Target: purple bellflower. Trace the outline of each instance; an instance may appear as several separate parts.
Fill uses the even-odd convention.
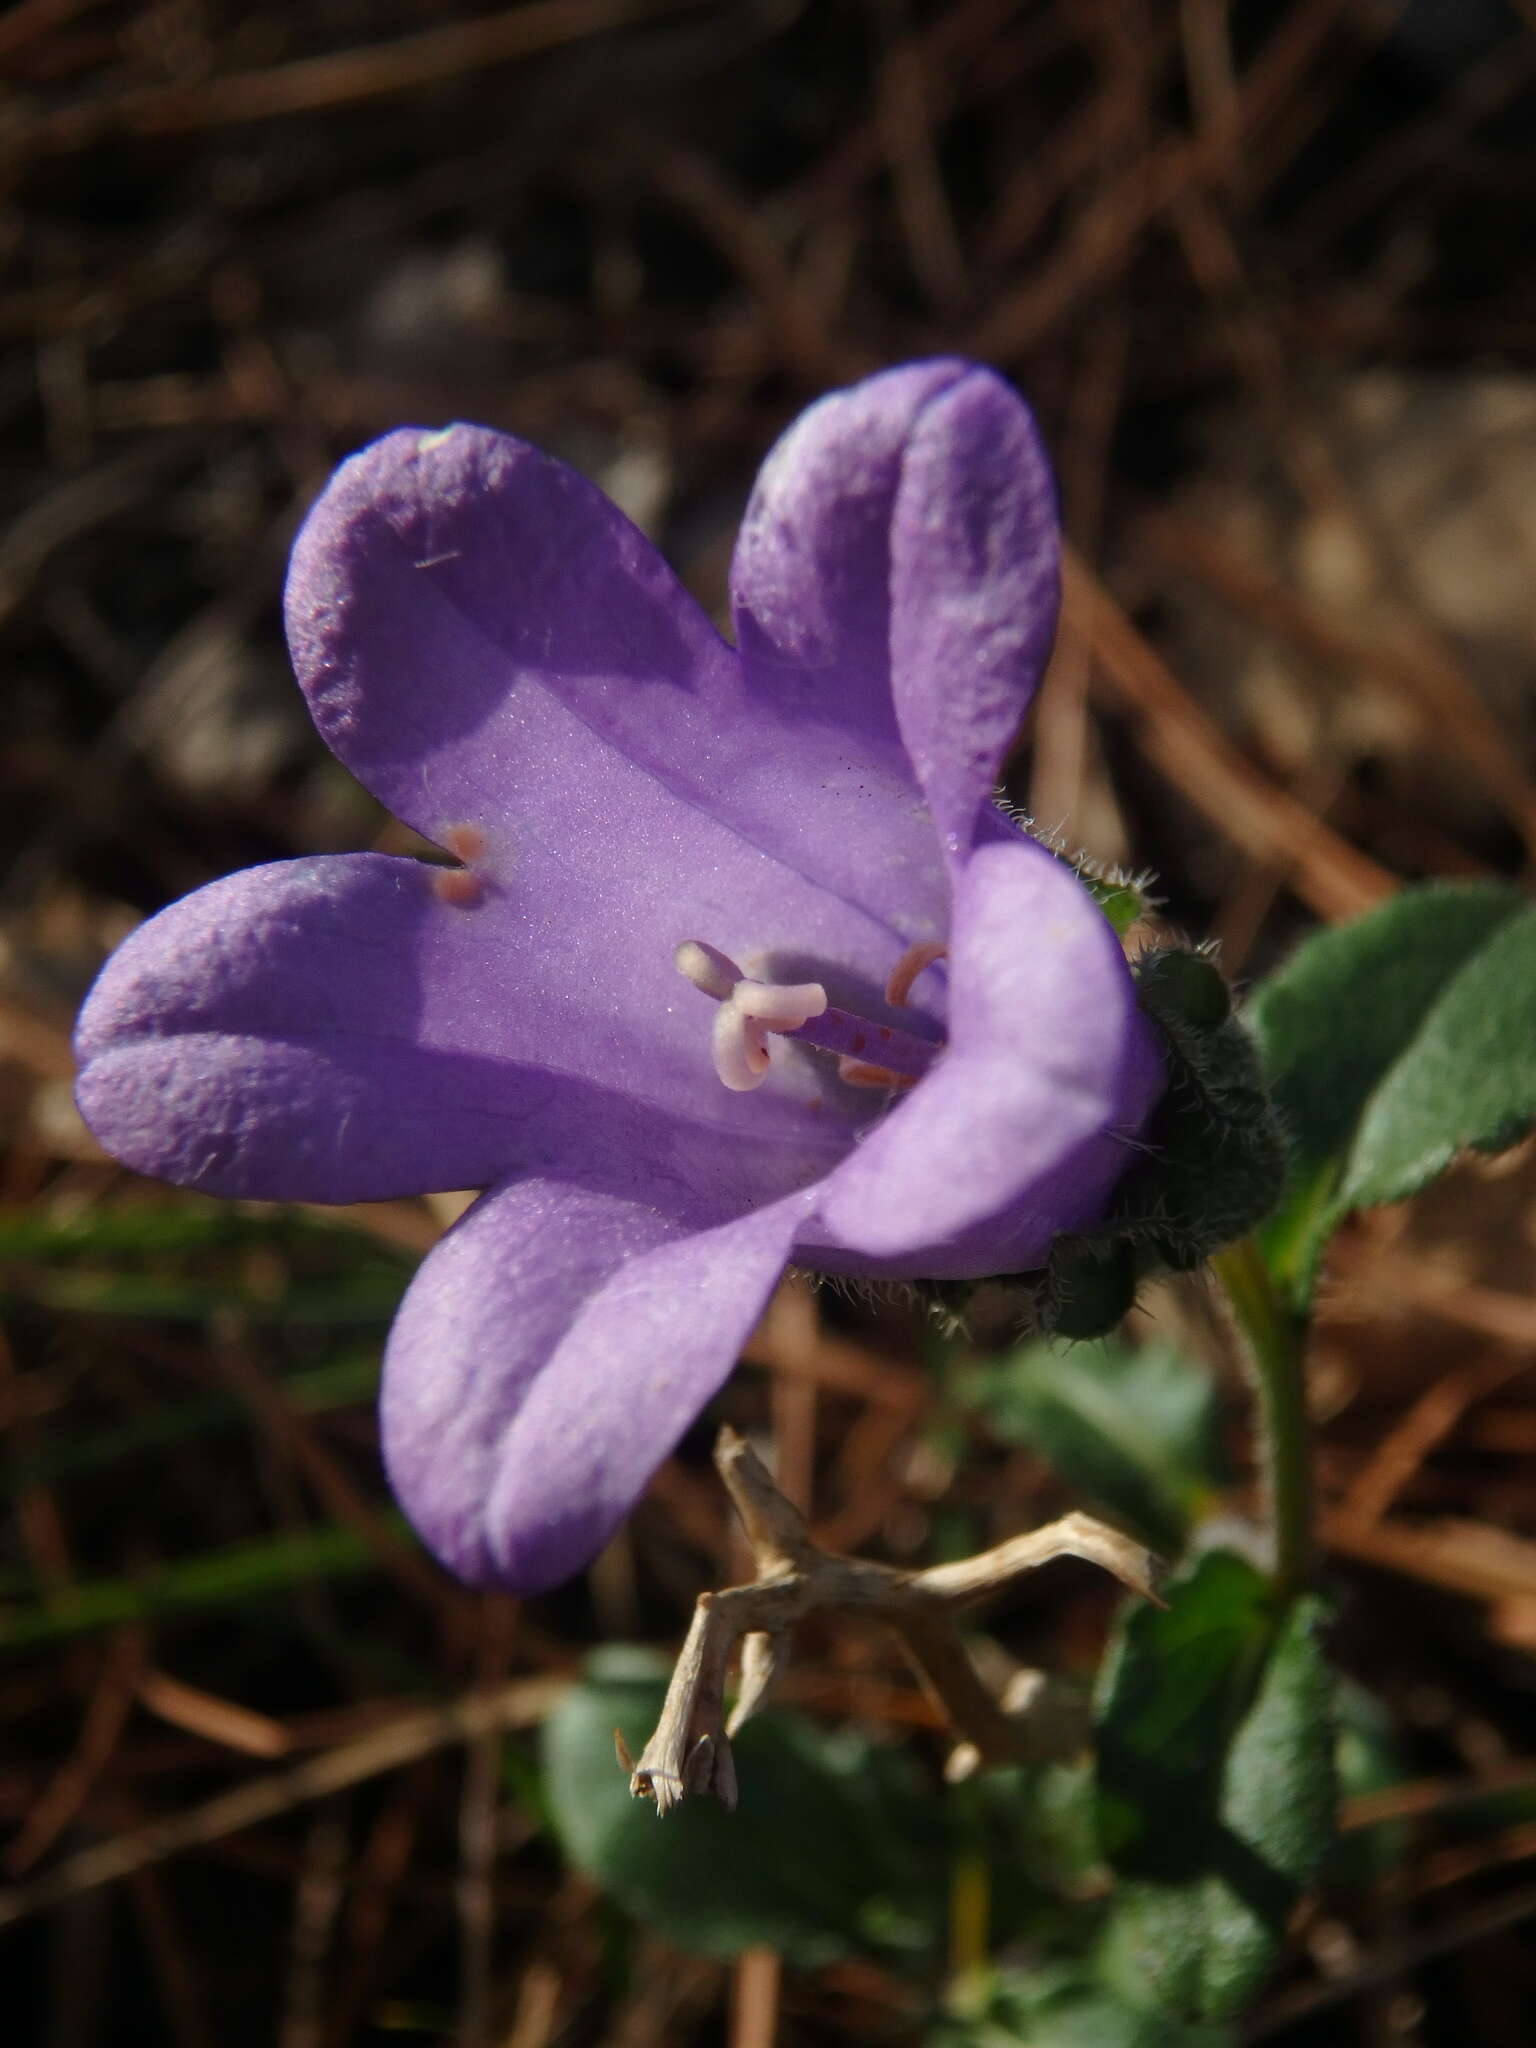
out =
[[[1050,476],[1029,412],[989,370],[941,359],[885,372],[812,406],[771,452],[748,505],[732,568],[735,646],[724,641],[641,534],[585,479],[519,440],[474,426],[392,432],[341,467],[296,540],[285,598],[292,657],[322,738],[370,791],[461,866],[361,853],[278,862],[218,881],[148,921],[108,962],[80,1017],[78,1102],[100,1142],[137,1170],[227,1196],[339,1203],[474,1186],[487,1190],[427,1258],[405,1296],[385,1353],[381,1431],[392,1485],[427,1544],[465,1580],[539,1590],[588,1562],[730,1369],[788,1259],[833,1274],[961,1278],[1040,1267],[1054,1235],[1098,1220],[1165,1081],[1160,1052],[1112,929],[1074,873],[995,808],[993,782],[1050,649],[1057,607],[1057,532]]]

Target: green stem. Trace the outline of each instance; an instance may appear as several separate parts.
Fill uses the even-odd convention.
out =
[[[987,1829],[979,1786],[970,1778],[949,1787],[953,1848],[949,1887],[949,1960],[948,2003],[957,2016],[978,2021],[986,2004],[990,1970],[991,1928],[991,1875],[987,1851]]]
[[[1312,1503],[1304,1353],[1307,1331],[1306,1319],[1289,1308],[1277,1290],[1256,1242],[1248,1237],[1218,1252],[1211,1262],[1226,1291],[1244,1340],[1257,1399],[1260,1447],[1274,1534],[1274,1584],[1283,1599],[1303,1589],[1310,1572]]]

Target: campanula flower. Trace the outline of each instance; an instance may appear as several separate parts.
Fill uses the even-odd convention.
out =
[[[1051,646],[1057,602],[1057,533],[1050,476],[1027,408],[994,374],[960,361],[928,361],[880,375],[814,405],[772,451],[748,505],[731,572],[734,646],[722,638],[642,535],[589,482],[517,439],[473,426],[392,432],[340,468],[296,541],[285,598],[292,658],[321,736],[364,786],[459,865],[364,853],[278,862],[216,882],[145,923],[107,964],[81,1015],[79,1103],[102,1144],[138,1170],[226,1196],[340,1202],[469,1187],[487,1190],[428,1257],[407,1292],[385,1352],[381,1434],[393,1487],[429,1546],[465,1579],[534,1590],[590,1559],[728,1372],[788,1259],[833,1274],[957,1278],[1040,1267],[1054,1236],[1098,1219],[1164,1083],[1161,1057],[1112,929],[1074,873],[995,808],[993,782]]]

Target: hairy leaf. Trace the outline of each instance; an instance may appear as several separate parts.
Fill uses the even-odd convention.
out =
[[[1260,1236],[1270,1265],[1299,1307],[1313,1291],[1321,1251],[1333,1229],[1351,1209],[1402,1199],[1433,1180],[1464,1148],[1496,1150],[1517,1140],[1536,1119],[1536,910],[1518,890],[1500,883],[1444,883],[1406,891],[1358,921],[1314,936],[1254,994],[1247,1014],[1260,1046],[1270,1087],[1291,1143],[1286,1196]]]
[[[1128,1610],[1106,1671],[1098,1748],[1098,1816],[1103,1852],[1120,1877],[1105,1953],[1122,1993],[1184,2022],[1218,2022],[1238,2014],[1261,1981],[1280,1945],[1291,1907],[1330,1845],[1334,1815],[1332,1680],[1316,1639],[1319,1609],[1310,1599],[1277,1608],[1262,1574],[1237,1555],[1213,1550],[1167,1587],[1168,1608]]]
[[[1053,1340],[1032,1340],[995,1365],[978,1367],[961,1382],[962,1397],[982,1411],[998,1437],[1034,1447],[1084,1497],[1167,1556],[1181,1549],[1189,1527],[1225,1476],[1219,1442],[1216,1391],[1211,1375],[1171,1346],[1154,1344],[1135,1350],[1109,1339],[1067,1346]]]
[[[826,1733],[796,1715],[770,1713],[752,1721],[734,1744],[741,1796],[734,1815],[708,1799],[690,1799],[664,1819],[630,1795],[627,1777],[615,1760],[614,1731],[638,1754],[659,1713],[666,1675],[644,1652],[611,1648],[590,1660],[587,1679],[564,1696],[544,1726],[543,1757],[550,1808],[571,1860],[632,1914],[684,1949],[726,1958],[755,1945],[771,1945],[796,1965],[811,1966],[863,1950],[887,1955],[926,1949],[943,1924],[945,1867],[941,1810],[902,1758],[851,1732]]]

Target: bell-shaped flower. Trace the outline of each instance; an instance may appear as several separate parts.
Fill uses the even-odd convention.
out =
[[[79,1103],[102,1144],[138,1170],[226,1196],[338,1203],[476,1186],[487,1190],[427,1258],[405,1296],[385,1353],[381,1430],[391,1482],[425,1541],[463,1578],[534,1590],[590,1559],[729,1371],[787,1260],[834,1274],[951,1278],[1038,1268],[1054,1237],[1098,1219],[1164,1083],[1161,1058],[1112,929],[1074,873],[995,808],[992,786],[1051,645],[1057,602],[1057,532],[1050,476],[1027,408],[988,370],[943,359],[895,369],[815,404],[770,453],[747,509],[731,573],[735,645],[724,640],[641,534],[582,477],[517,439],[472,426],[392,432],[341,467],[297,538],[285,598],[292,655],[320,734],[369,791],[460,865],[364,853],[278,862],[212,884],[145,923],[108,962],[81,1015]]]

